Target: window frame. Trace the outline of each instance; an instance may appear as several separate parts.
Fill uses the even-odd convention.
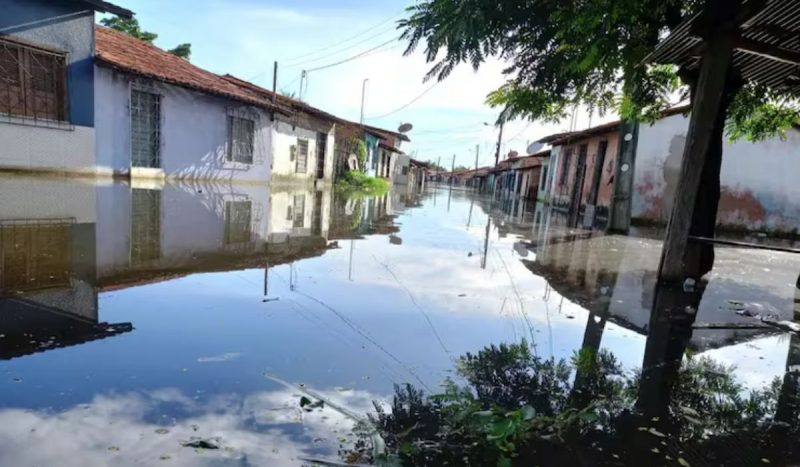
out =
[[[302,138],[298,137],[296,142],[295,161],[295,173],[300,174],[308,174],[308,160],[310,149],[310,143],[308,138]],[[305,145],[305,153],[301,150],[301,146]],[[301,166],[301,158],[302,160],[302,166],[303,170],[300,170]]]
[[[255,135],[256,123],[254,119],[249,118],[239,115],[228,114],[226,118],[227,139],[225,161],[248,165],[253,165],[255,162]],[[244,135],[250,137],[243,141],[238,141],[236,137],[241,137]],[[243,158],[242,152],[245,153]]]
[[[68,52],[51,50],[22,42],[8,37],[0,37],[0,56],[13,57],[3,61],[4,64],[12,63],[16,70],[0,74],[0,115],[23,120],[63,123],[69,123],[68,66],[69,68]],[[16,98],[16,102],[12,101],[12,96]],[[9,100],[4,103],[3,98]]]

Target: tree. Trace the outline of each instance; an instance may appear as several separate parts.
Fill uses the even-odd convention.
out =
[[[152,45],[157,38],[158,34],[146,31],[141,28],[137,19],[133,18],[128,19],[116,17],[104,18],[100,21],[102,25],[129,35]],[[167,51],[184,59],[189,60],[191,55],[191,43],[182,43],[176,47]]]
[[[508,119],[519,118],[557,122],[566,118],[573,105],[584,105],[601,114],[614,109],[625,119],[655,120],[662,111],[689,96],[691,81],[672,66],[646,66],[645,59],[664,35],[679,25],[682,18],[702,10],[703,0],[603,0],[581,1],[537,0],[502,0],[495,2],[479,0],[425,0],[408,9],[409,16],[399,22],[402,38],[408,41],[407,55],[424,43],[426,60],[433,65],[425,79],[445,79],[458,64],[468,63],[477,70],[489,57],[499,57],[511,63],[505,71],[507,82],[487,97],[489,105],[506,109]],[[800,121],[800,106],[796,100],[761,86],[744,86],[736,92],[730,107],[727,133],[729,137],[757,140],[780,134]]]

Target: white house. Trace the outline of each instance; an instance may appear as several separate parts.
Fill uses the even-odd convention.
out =
[[[97,118],[97,164],[99,173],[139,177],[187,179],[232,180],[251,182],[265,182],[269,179],[273,132],[273,103],[245,91],[219,76],[195,66],[183,59],[117,31],[97,26],[96,31],[96,59],[95,76],[96,88],[95,111]]]
[[[0,16],[0,169],[54,172],[74,172],[93,175],[95,171],[95,133],[93,59],[95,49],[94,38],[95,11],[112,13],[122,17],[132,17],[132,12],[103,1],[91,0],[3,0]]]

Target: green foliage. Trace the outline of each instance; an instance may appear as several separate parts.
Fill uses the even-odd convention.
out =
[[[365,141],[359,138],[352,138],[351,145],[357,157],[358,161],[358,167],[361,172],[365,172],[366,168],[368,149]]]
[[[144,31],[135,17],[128,19],[117,17],[103,18],[100,22],[103,26],[122,32],[152,45],[159,35],[152,32]],[[191,55],[191,44],[187,43],[183,43],[168,51],[168,52],[185,59],[189,60]]]
[[[362,193],[366,195],[382,195],[389,191],[389,182],[379,178],[369,176],[358,170],[353,170],[345,173],[337,182],[337,189],[344,191],[353,191]]]
[[[674,66],[646,66],[646,58],[662,38],[686,16],[699,11],[703,3],[699,0],[600,0],[573,2],[553,0],[529,1],[501,0],[492,2],[481,0],[423,0],[408,9],[408,17],[399,22],[402,38],[408,41],[407,55],[423,45],[427,61],[433,64],[425,79],[445,79],[458,64],[466,63],[477,69],[491,57],[501,58],[510,64],[504,71],[508,82],[487,96],[487,104],[503,109],[502,119],[524,118],[552,123],[565,119],[574,105],[582,105],[601,115],[613,109],[623,118],[652,122],[666,109],[688,97],[688,88],[682,85]],[[746,87],[731,106],[728,135],[732,139],[744,138],[753,141],[781,134],[792,125],[800,123],[800,104],[778,91]]]

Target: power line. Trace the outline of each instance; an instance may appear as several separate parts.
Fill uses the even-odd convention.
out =
[[[404,14],[406,9],[403,9],[377,24],[366,29],[354,35],[335,43],[321,49],[287,59],[285,60],[292,62],[307,57],[338,47],[338,46],[348,42],[376,29],[381,26]]]
[[[377,50],[398,40],[400,36],[395,36],[390,40],[376,46],[351,57],[329,64],[305,70],[307,74],[308,73],[325,69],[340,65],[362,57],[368,55],[368,54]]]
[[[388,29],[342,49],[314,58],[308,60],[292,61],[286,64],[286,66],[291,68],[328,59],[333,56],[353,49],[364,45],[364,43],[393,31],[392,29]]]
[[[440,83],[440,81],[437,81],[431,86],[426,89],[420,94],[407,103],[396,109],[390,112],[378,116],[368,117],[368,119],[375,120],[384,118],[394,114],[403,110],[411,105],[420,99]]]

